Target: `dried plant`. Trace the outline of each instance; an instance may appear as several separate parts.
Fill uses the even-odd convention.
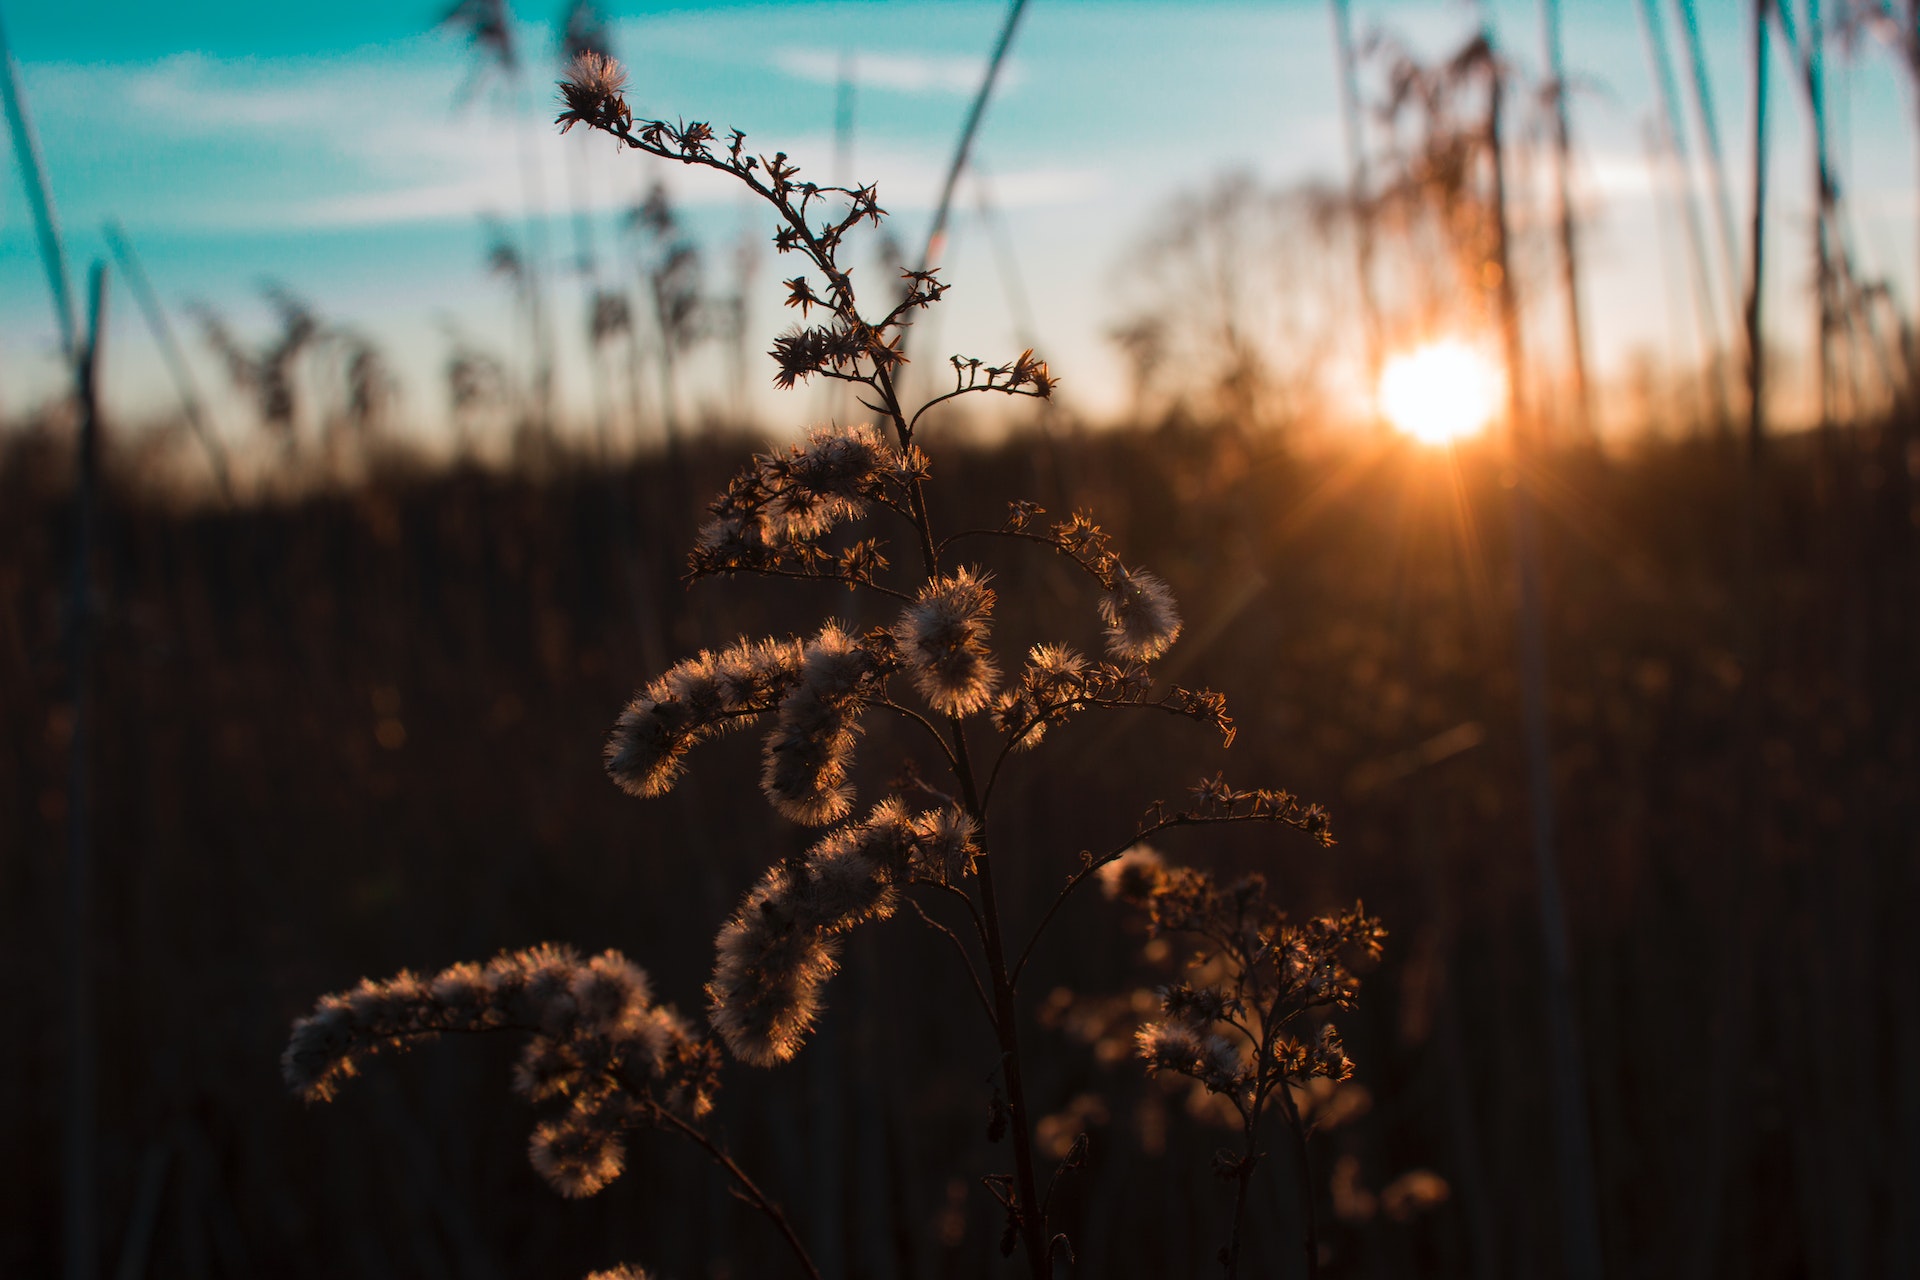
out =
[[[204,303],[192,308],[208,344],[222,360],[236,390],[253,399],[261,427],[289,450],[293,445],[299,416],[298,363],[323,335],[324,326],[309,304],[280,286],[268,284],[262,292],[276,314],[281,332],[257,352],[248,350],[219,315]]]
[[[1277,1103],[1293,1133],[1300,1181],[1309,1183],[1307,1128],[1293,1094],[1318,1078],[1337,1083],[1351,1077],[1351,1065],[1336,1027],[1316,1014],[1352,1008],[1360,984],[1350,964],[1378,960],[1386,933],[1358,904],[1352,911],[1295,924],[1269,897],[1265,879],[1255,874],[1225,887],[1195,868],[1168,867],[1151,847],[1140,845],[1100,872],[1107,895],[1145,909],[1151,935],[1197,942],[1186,979],[1160,991],[1161,1016],[1138,1031],[1138,1051],[1152,1071],[1186,1076],[1230,1105],[1242,1123],[1242,1149],[1216,1156],[1216,1172],[1238,1184],[1231,1237],[1221,1256],[1229,1276],[1237,1272],[1248,1187],[1260,1157],[1258,1133],[1268,1104]],[[1310,1274],[1317,1268],[1318,1244],[1311,1214],[1303,1244]]]
[[[1087,514],[1050,522],[1033,502],[1013,501],[999,526],[938,533],[926,494],[934,466],[919,441],[923,416],[939,405],[976,393],[1048,399],[1056,381],[1030,351],[999,365],[954,356],[952,387],[910,410],[896,392],[904,328],[947,289],[933,272],[909,270],[885,314],[863,314],[839,255],[850,231],[884,216],[873,187],[825,187],[803,180],[785,153],[751,154],[737,131],[720,142],[709,125],[632,119],[618,66],[591,51],[575,60],[559,124],[603,130],[628,149],[730,175],[777,212],[776,246],[805,264],[785,285],[800,323],[773,343],[780,387],[819,377],[848,383],[879,424],[818,426],[800,443],[752,458],[713,503],[690,558],[690,578],[743,575],[821,581],[891,603],[895,622],[863,631],[829,619],[810,635],[746,640],[684,660],[642,688],[620,714],[605,748],[605,770],[629,794],[654,798],[674,788],[698,743],[749,724],[763,730],[761,790],[782,817],[824,831],[808,849],[770,865],[720,930],[707,994],[709,1035],[652,1001],[642,974],[614,952],[589,960],[549,946],[421,979],[409,974],[327,998],[297,1028],[284,1062],[288,1083],[309,1100],[325,1100],[372,1054],[454,1031],[512,1030],[531,1036],[515,1079],[520,1093],[557,1113],[534,1130],[533,1163],[563,1195],[590,1194],[620,1172],[625,1129],[644,1124],[681,1133],[722,1165],[740,1196],[769,1217],[807,1276],[820,1274],[788,1220],[733,1161],[708,1125],[724,1056],[757,1068],[788,1062],[805,1047],[850,931],[907,909],[952,946],[997,1043],[1003,1109],[989,1139],[1011,1136],[1012,1168],[985,1183],[1006,1211],[1005,1253],[1020,1249],[1035,1280],[1073,1249],[1049,1224],[1023,1071],[1019,979],[1043,934],[1078,888],[1102,878],[1148,908],[1155,931],[1195,934],[1214,950],[1206,975],[1167,991],[1166,1016],[1142,1041],[1151,1068],[1185,1072],[1230,1095],[1245,1117],[1246,1146],[1234,1166],[1242,1206],[1257,1161],[1259,1118],[1272,1099],[1296,1121],[1287,1086],[1348,1070],[1335,1032],[1311,1019],[1350,1004],[1357,989],[1345,953],[1377,954],[1380,926],[1360,912],[1294,926],[1253,880],[1223,890],[1203,873],[1145,861],[1140,842],[1176,828],[1279,823],[1331,846],[1327,814],[1286,792],[1201,781],[1184,804],[1153,803],[1117,848],[1084,857],[1016,950],[996,890],[992,799],[1003,765],[1081,713],[1150,710],[1196,722],[1230,742],[1235,730],[1221,694],[1157,682],[1151,668],[1183,630],[1168,584],[1122,558]],[[999,598],[990,575],[957,552],[984,539],[1041,548],[1078,566],[1104,635],[1103,658],[1042,644],[1014,662],[991,645]],[[876,717],[894,718],[938,757],[945,778],[925,780],[909,760],[896,761],[894,792],[857,812],[853,771],[865,728]],[[880,528],[890,523],[907,532],[915,568],[895,567]],[[1055,1164],[1053,1182],[1085,1161],[1084,1135]],[[1240,1213],[1222,1261],[1236,1275]],[[1236,1032],[1250,1043],[1230,1055],[1215,1046]]]
[[[346,454],[364,453],[384,427],[398,387],[383,353],[365,333],[325,320],[311,305],[285,288],[269,282],[261,290],[275,314],[279,331],[268,341],[249,347],[211,306],[201,303],[191,307],[205,340],[223,364],[234,389],[251,402],[260,427],[288,458],[300,447],[304,424],[318,434],[321,448],[337,465]]]

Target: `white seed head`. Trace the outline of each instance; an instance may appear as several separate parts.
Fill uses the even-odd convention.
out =
[[[573,1113],[559,1120],[544,1122],[535,1128],[529,1147],[530,1160],[538,1173],[560,1194],[572,1199],[594,1195],[619,1175],[624,1165],[624,1147],[613,1124]]]
[[[1114,587],[1100,597],[1099,612],[1106,625],[1108,653],[1117,658],[1143,661],[1156,658],[1165,652],[1179,635],[1182,625],[1171,591],[1161,579],[1147,571],[1121,568],[1117,572]]]
[[[1136,903],[1145,902],[1165,880],[1165,865],[1160,853],[1142,842],[1133,846],[1112,861],[1107,863],[1096,873],[1103,893],[1107,899]]]
[[[921,694],[935,710],[949,716],[966,716],[987,708],[1000,675],[987,645],[994,594],[988,585],[988,576],[963,567],[954,574],[926,584],[892,629],[907,670]]]

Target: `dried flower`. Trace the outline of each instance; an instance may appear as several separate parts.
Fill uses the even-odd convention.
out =
[[[1138,905],[1145,905],[1166,881],[1165,861],[1155,849],[1143,843],[1134,845],[1121,855],[1101,867],[1098,873],[1103,893],[1110,900],[1116,899]]]
[[[783,868],[775,868],[715,940],[719,958],[708,989],[711,1023],[736,1058],[753,1066],[771,1066],[791,1058],[800,1049],[818,1014],[820,989],[838,968],[833,940],[793,918]]]
[[[976,841],[978,826],[964,810],[954,805],[922,812],[912,822],[912,833],[915,844],[915,868],[918,878],[956,886],[973,872],[973,861],[978,852]]]
[[[973,850],[971,820],[953,810],[931,810],[910,816],[898,797],[890,797],[873,808],[866,819],[829,832],[799,857],[770,868],[716,938],[717,964],[707,989],[712,1023],[736,1058],[755,1066],[769,1066],[791,1059],[804,1044],[819,1012],[821,990],[837,968],[837,936],[866,921],[884,919],[895,911],[899,886],[914,878],[948,882],[949,869],[965,865]]]
[[[616,60],[601,51],[589,48],[576,54],[559,86],[566,108],[556,119],[564,135],[577,123],[606,130],[629,127],[632,114],[624,99],[627,80],[626,72]]]
[[[516,1090],[535,1103],[566,1102],[566,1114],[537,1126],[530,1150],[535,1167],[564,1195],[591,1195],[619,1173],[623,1156],[620,1134],[625,1127],[661,1112],[692,1120],[708,1112],[715,1089],[716,1052],[668,1008],[652,1005],[647,975],[616,951],[583,960],[568,948],[546,945],[500,955],[486,965],[457,964],[426,980],[405,970],[384,982],[365,980],[348,992],[322,997],[313,1014],[296,1022],[281,1064],[287,1085],[310,1102],[327,1102],[374,1054],[405,1049],[448,1032],[511,1031],[531,1034],[513,1077]]]
[[[1138,845],[1099,868],[1109,896],[1146,909],[1153,936],[1182,935],[1200,943],[1189,965],[1190,982],[1172,984],[1160,991],[1161,1016],[1138,1031],[1137,1050],[1151,1072],[1183,1075],[1232,1104],[1252,1136],[1254,1119],[1272,1096],[1314,1080],[1340,1082],[1353,1070],[1333,1024],[1321,1021],[1305,1043],[1292,1032],[1299,1023],[1319,1013],[1351,1007],[1360,985],[1348,962],[1377,959],[1385,932],[1361,907],[1296,925],[1267,898],[1265,879],[1254,875],[1223,887],[1202,870],[1167,866],[1157,855],[1140,858]]]
[[[752,643],[743,641],[717,655],[707,651],[677,665],[634,697],[620,715],[604,751],[605,770],[629,795],[656,796],[670,790],[684,770],[682,757],[696,743],[774,708],[800,675],[804,650],[798,642],[769,640]]]
[[[791,821],[820,826],[843,817],[851,804],[852,788],[846,781],[859,731],[859,717],[884,666],[877,656],[836,623],[830,623],[804,647],[796,682],[779,704],[776,726],[765,739],[762,789],[777,810]]]
[[[531,1163],[545,1180],[567,1198],[583,1198],[597,1193],[618,1176],[624,1167],[624,1146],[616,1133],[583,1121],[580,1117],[570,1115],[560,1120],[544,1122],[534,1130],[529,1149]]]
[[[1122,568],[1115,573],[1112,587],[1099,600],[1099,612],[1106,625],[1108,652],[1116,657],[1144,661],[1156,658],[1165,652],[1179,635],[1182,625],[1170,590],[1161,579],[1149,572]]]
[[[921,694],[935,710],[952,717],[967,716],[985,708],[1000,675],[988,647],[989,616],[995,600],[988,576],[966,567],[923,586],[915,602],[906,607],[893,630],[905,667]]]

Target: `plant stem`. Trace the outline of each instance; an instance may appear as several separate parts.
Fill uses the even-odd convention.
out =
[[[1303,1249],[1308,1280],[1319,1280],[1319,1247],[1311,1162],[1307,1133],[1291,1095],[1291,1086],[1283,1080],[1278,1091],[1284,1112],[1295,1140],[1296,1173],[1303,1219]]]
[[[1250,1186],[1258,1161],[1257,1149],[1259,1121],[1265,1099],[1264,1095],[1256,1095],[1251,1109],[1247,1114],[1244,1127],[1245,1141],[1241,1160],[1236,1173],[1237,1186],[1228,1247],[1224,1265],[1226,1280],[1237,1280],[1242,1241],[1241,1234]],[[1306,1205],[1311,1222],[1311,1202]]]
[[[663,1108],[655,1108],[655,1114],[658,1119],[696,1144],[735,1181],[737,1192],[745,1202],[768,1218],[780,1233],[810,1280],[821,1280],[820,1273],[780,1207],[768,1198],[722,1147],[704,1132]]]
[[[1029,1114],[1024,1094],[1014,985],[1009,975],[989,854],[983,850],[974,861],[980,889],[984,947],[988,964],[994,1028],[1002,1056],[1001,1064],[1011,1116],[1015,1162],[1015,1190],[1019,1226],[1033,1280],[1049,1280],[1049,1239],[1034,1172]],[[969,816],[984,829],[984,813],[963,729],[958,719],[948,717],[953,769]],[[921,483],[915,481],[910,490],[911,512],[920,537],[925,573],[930,581],[939,575],[938,553]],[[881,369],[874,380],[893,421],[903,451],[911,444],[911,426],[899,403],[891,378]]]
[[[995,1027],[1002,1053],[1002,1067],[1012,1119],[1016,1188],[1021,1231],[1033,1280],[1047,1280],[1049,1273],[1047,1224],[1037,1194],[1031,1147],[1031,1130],[1023,1085],[1014,992],[1005,961],[990,857],[983,852],[976,860],[976,873],[980,884],[987,941],[987,954],[995,1006]]]

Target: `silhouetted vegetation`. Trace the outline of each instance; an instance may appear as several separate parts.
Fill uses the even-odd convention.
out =
[[[104,1216],[109,1249],[150,1255],[149,1275],[581,1273],[625,1252],[673,1274],[760,1274],[775,1249],[682,1150],[641,1137],[627,1177],[593,1202],[546,1195],[525,1162],[526,1113],[498,1101],[504,1052],[447,1045],[392,1065],[321,1116],[287,1103],[272,1070],[290,1017],[359,976],[553,938],[645,954],[662,998],[696,1004],[713,930],[761,867],[803,839],[759,805],[719,804],[723,776],[754,770],[750,738],[714,742],[709,765],[641,814],[600,776],[596,744],[637,675],[713,636],[797,629],[813,619],[807,584],[677,586],[669,547],[685,541],[740,447],[710,440],[689,451],[690,485],[648,461],[617,474],[642,549],[639,575],[624,561],[604,478],[582,461],[541,479],[456,469],[227,511],[182,508],[112,466],[99,554],[96,769]],[[1698,439],[1545,462],[1554,760],[1608,1255],[1662,1274],[1704,1257],[1707,1274],[1899,1274],[1916,1254],[1908,1225],[1920,1026],[1904,974],[1914,973],[1916,552],[1912,469],[1875,445],[1895,432],[1782,439],[1764,473],[1764,648],[1755,670],[1735,660],[1738,481],[1730,447]],[[1225,428],[1126,432],[1059,442],[1060,475],[1037,475],[1033,441],[948,453],[942,518],[995,520],[971,495],[1029,490],[1061,510],[1085,502],[1179,591],[1192,628],[1170,674],[1225,691],[1241,715],[1234,773],[1283,777],[1336,808],[1341,848],[1309,859],[1240,835],[1204,849],[1218,870],[1258,870],[1304,910],[1364,899],[1397,933],[1363,1007],[1340,1020],[1367,1086],[1329,1097],[1313,1158],[1328,1173],[1328,1275],[1543,1274],[1555,1255],[1532,919],[1498,463],[1395,448],[1309,463]],[[1000,1234],[970,1109],[996,1064],[945,1012],[971,999],[935,940],[898,921],[854,938],[814,1045],[787,1071],[730,1081],[729,1139],[846,1274],[981,1274]],[[67,465],[44,433],[14,436],[0,479],[1,810],[9,820],[5,933],[16,957],[18,1050],[3,1059],[9,1218],[0,1268],[31,1275],[53,1269],[61,990],[53,978],[65,771],[60,629]],[[1089,1275],[1208,1274],[1227,1195],[1187,1176],[1230,1133],[1167,1120],[1187,1103],[1123,1060],[1148,987],[1172,979],[1179,954],[1113,988],[1138,941],[1069,921],[1073,942],[1035,955],[1043,1044],[1031,1083],[1041,1145],[1090,1132],[1086,1167],[1057,1197]],[[1007,793],[1011,896],[1035,903],[1076,866],[1087,820],[1131,828],[1114,779],[1179,786],[1152,734],[1081,722],[1036,776]],[[1040,636],[1073,625],[1059,566],[1008,557],[1002,589],[1062,605]],[[1296,1242],[1278,1204],[1252,1217],[1246,1251],[1256,1274],[1287,1274]],[[1762,803],[1742,811],[1739,699],[1759,691]]]

